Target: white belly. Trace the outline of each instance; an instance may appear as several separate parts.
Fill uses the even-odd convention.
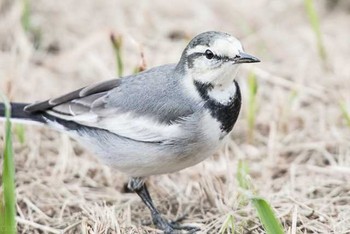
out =
[[[175,140],[173,144],[166,145],[151,143],[137,142],[127,139],[116,138],[113,134],[108,135],[104,132],[98,133],[103,135],[91,137],[91,135],[84,137],[77,137],[80,142],[93,150],[98,158],[100,158],[104,163],[129,175],[135,177],[141,177],[159,174],[163,174],[175,172],[194,165],[202,161],[213,154],[219,147],[223,137],[222,133],[220,129],[220,124],[206,112],[198,122],[189,124],[194,129],[184,128],[185,137]]]

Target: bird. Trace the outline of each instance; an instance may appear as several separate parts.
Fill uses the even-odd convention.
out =
[[[136,74],[92,84],[66,94],[40,102],[30,103],[11,102],[11,118],[23,121],[37,122],[52,128],[66,133],[90,150],[105,164],[128,175],[128,188],[139,196],[151,213],[153,224],[165,233],[175,233],[181,231],[186,231],[193,233],[199,230],[197,227],[185,226],[170,221],[163,217],[154,204],[145,182],[149,176],[172,173],[197,164],[215,153],[232,131],[240,112],[241,106],[241,95],[240,88],[236,79],[238,69],[241,64],[261,62],[258,58],[245,52],[240,41],[232,35],[223,32],[213,31],[207,31],[195,36],[184,49],[178,63],[158,66]],[[0,104],[0,116],[5,117],[5,105]]]

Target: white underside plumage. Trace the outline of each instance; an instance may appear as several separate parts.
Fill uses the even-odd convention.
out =
[[[169,126],[158,125],[156,122],[150,123],[149,120],[141,120],[150,125],[146,129],[135,124],[142,122],[138,120],[131,124],[135,120],[133,118],[131,122],[127,121],[127,127],[116,124],[111,125],[106,122],[110,127],[109,130],[114,129],[118,137],[114,136],[104,137],[91,137],[91,135],[81,135],[73,134],[73,137],[95,152],[103,162],[131,176],[140,177],[157,174],[170,173],[192,166],[202,161],[213,154],[222,141],[222,133],[220,130],[220,124],[206,111],[196,123],[192,122],[184,122]],[[188,124],[192,125],[196,124],[196,132],[188,131]],[[156,140],[164,139],[164,143],[158,143],[150,142],[151,139]],[[122,132],[130,138],[127,139],[120,137]],[[137,140],[145,140],[145,142],[141,142]]]

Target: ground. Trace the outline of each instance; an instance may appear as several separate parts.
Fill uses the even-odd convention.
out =
[[[59,95],[88,84],[116,77],[115,58],[110,40],[110,33],[123,37],[122,53],[125,69],[124,74],[131,74],[141,62],[140,53],[144,53],[147,67],[177,62],[189,39],[201,32],[211,30],[225,31],[240,38],[247,52],[261,58],[261,63],[242,67],[238,80],[242,90],[243,104],[239,119],[227,144],[215,155],[202,163],[174,174],[150,177],[148,181],[151,194],[160,210],[171,220],[187,214],[184,222],[200,227],[203,233],[217,233],[228,215],[233,215],[236,233],[264,233],[253,206],[243,198],[236,179],[237,164],[241,159],[249,165],[251,179],[257,193],[268,200],[281,220],[286,233],[350,233],[350,125],[344,117],[341,106],[350,112],[350,91],[349,40],[350,4],[346,1],[314,1],[321,25],[321,34],[327,56],[324,60],[319,54],[316,36],[311,26],[302,0],[218,1],[132,1],[103,0],[49,1],[40,0],[30,1],[28,18],[23,20],[23,1],[3,0],[0,4],[0,88],[12,101],[31,102]],[[154,227],[141,224],[150,220],[150,213],[135,194],[125,192],[124,185],[128,177],[98,162],[95,158],[67,136],[42,127],[26,126],[23,144],[14,133],[18,233],[156,233]],[[249,93],[247,77],[255,74],[258,85],[255,121],[252,134],[248,124]]]

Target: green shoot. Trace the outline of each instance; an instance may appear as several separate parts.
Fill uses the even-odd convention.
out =
[[[259,218],[267,234],[282,234],[284,233],[283,228],[279,220],[276,216],[274,211],[269,203],[264,199],[260,197],[252,197],[251,200],[254,206],[257,211]]]
[[[254,206],[256,210],[263,227],[267,234],[284,234],[283,228],[279,220],[276,216],[270,204],[264,199],[255,195],[256,192],[252,191],[253,189],[253,185],[251,181],[250,177],[248,173],[249,169],[247,164],[241,161],[238,163],[237,174],[237,178],[239,185],[245,192],[245,196],[251,201]]]
[[[229,233],[233,234],[235,233],[234,229],[235,231],[234,224],[234,217],[230,214],[229,214],[221,227],[219,233],[222,234],[229,234]]]
[[[326,50],[325,49],[320,28],[320,24],[316,9],[315,10],[314,1],[312,0],[304,0],[304,4],[307,15],[308,15],[309,21],[316,37],[318,50],[320,56],[323,62],[326,62],[327,58]]]
[[[21,24],[23,29],[33,42],[33,44],[34,48],[38,49],[40,47],[42,36],[40,29],[36,28],[35,29],[32,25],[31,19],[30,0],[22,0],[22,7]]]
[[[256,108],[257,110],[256,99],[258,86],[256,77],[255,73],[251,72],[250,72],[248,76],[248,94],[249,92],[248,101],[248,111],[247,115],[248,125],[248,132],[249,140],[252,141],[254,136],[254,131],[256,116]]]
[[[25,128],[23,124],[17,124],[14,126],[14,130],[16,135],[18,139],[21,144],[24,144],[25,140]]]
[[[288,100],[289,98],[289,104],[292,104],[298,96],[298,91],[295,89],[293,89],[290,93]]]
[[[0,201],[0,230],[7,234],[12,234],[16,233],[16,224],[15,220],[16,212],[15,203],[16,205],[15,196],[14,169],[14,164],[12,142],[11,129],[10,114],[11,112],[9,103],[6,98],[2,97],[5,107],[5,114],[6,118],[5,127],[5,144],[3,156],[3,165],[2,186],[3,190],[1,194]]]
[[[31,26],[30,13],[31,15],[30,9],[30,5],[29,0],[22,0],[23,7],[22,10],[21,23],[23,28],[25,32],[29,32],[30,31],[32,27]]]
[[[239,186],[245,190],[249,190],[251,187],[251,183],[249,177],[249,169],[247,163],[241,160],[238,163],[237,176],[237,180],[239,184]]]
[[[123,75],[124,66],[123,63],[121,50],[122,46],[122,37],[121,35],[117,35],[117,36],[113,33],[111,33],[110,38],[113,48],[115,55],[116,65],[117,75],[120,77],[124,76]]]
[[[340,102],[339,105],[344,118],[348,127],[350,127],[350,113],[345,102]]]

